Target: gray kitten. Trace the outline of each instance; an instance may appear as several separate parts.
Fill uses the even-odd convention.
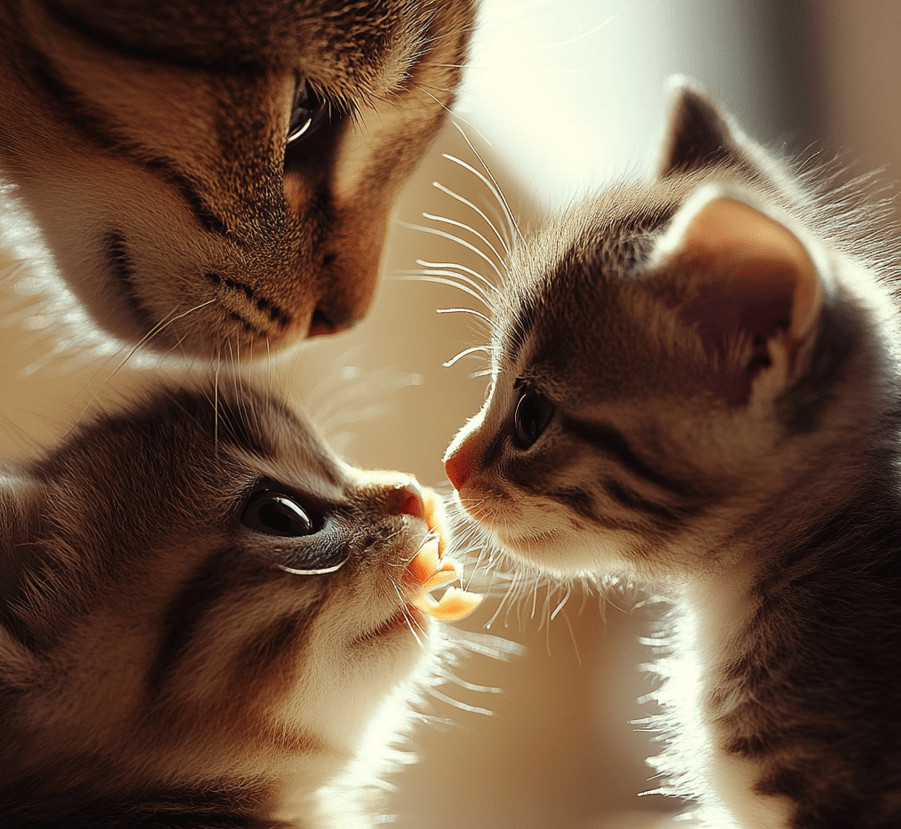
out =
[[[899,402],[898,315],[887,282],[897,269],[885,239],[842,192],[824,193],[752,142],[703,93],[683,83],[675,95],[659,173],[652,182],[615,186],[552,223],[515,250],[493,310],[492,379],[488,400],[448,449],[445,465],[469,524],[512,559],[560,577],[618,575],[669,593],[676,604],[669,655],[659,661],[668,748],[655,762],[670,780],[663,791],[699,801],[694,819],[707,828],[901,827],[901,512],[898,437]]]

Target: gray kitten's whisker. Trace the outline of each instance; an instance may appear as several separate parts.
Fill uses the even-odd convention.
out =
[[[454,307],[452,308],[442,308],[436,309],[436,313],[442,314],[457,313],[463,313],[475,316],[493,327],[493,320],[484,314],[474,309],[462,307]]]
[[[510,239],[504,236],[500,231],[484,212],[468,199],[456,193],[438,181],[434,181],[433,186],[471,209],[482,218],[495,235],[501,244],[505,253],[509,256],[510,252]]]
[[[441,275],[440,272],[420,272],[409,275],[416,281],[429,282],[445,285],[456,288],[478,300],[490,310],[492,306],[490,300],[483,295],[477,288],[473,288],[459,280],[463,278],[456,274],[449,274],[457,278],[454,279]]]
[[[486,346],[474,346],[466,348],[459,352],[451,359],[442,363],[442,366],[446,368],[451,367],[457,363],[461,359],[469,355],[476,353],[490,353],[491,351],[490,347]]]
[[[426,260],[417,259],[416,264],[424,268],[439,270],[445,270],[453,272],[460,272],[459,276],[466,275],[479,283],[481,289],[485,292],[486,296],[496,296],[499,292],[497,286],[478,272],[460,264],[449,262],[444,263],[440,262],[430,262]]]
[[[503,280],[504,276],[496,263],[486,254],[471,243],[464,239],[448,232],[439,229],[421,225],[417,225],[405,222],[400,222],[401,226],[443,238],[458,244],[472,252],[488,264],[495,272],[499,279]]]
[[[476,176],[487,186],[499,205],[513,235],[523,241],[523,235],[501,187],[496,180],[481,155],[476,149],[465,132],[453,119],[451,122],[461,135],[472,153],[476,156],[484,171],[484,175],[462,160],[449,154],[444,154],[445,158],[461,166]]]

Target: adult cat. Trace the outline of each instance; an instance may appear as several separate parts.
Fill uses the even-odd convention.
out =
[[[0,169],[41,227],[63,275],[96,319],[115,335],[165,350],[177,343],[187,352],[202,355],[263,353],[273,344],[346,328],[365,313],[375,286],[389,212],[399,188],[435,134],[454,98],[474,16],[474,0],[368,0],[336,4],[321,0],[252,0],[236,4],[188,0],[9,0],[0,5]]]
[[[700,92],[682,83],[676,94],[659,174],[653,182],[615,186],[554,222],[512,254],[508,279],[494,299],[491,389],[485,406],[456,437],[445,459],[462,507],[486,540],[520,562],[562,576],[612,574],[663,589],[676,601],[669,656],[659,661],[668,747],[656,764],[671,780],[663,791],[699,800],[696,821],[706,827],[826,829],[901,827],[901,488],[899,484],[899,413],[901,406],[897,311],[888,281],[898,273],[893,247],[846,191],[830,192],[766,154]]]
[[[388,726],[398,728],[419,682],[446,671],[447,642],[428,617],[457,619],[478,602],[472,595],[452,587],[437,603],[427,592],[456,578],[457,568],[441,556],[441,509],[434,495],[400,474],[360,472],[339,461],[306,424],[270,395],[220,383],[217,388],[167,386],[124,410],[78,428],[46,457],[0,471],[0,811],[7,827],[128,828],[369,826],[368,816],[352,809],[365,778],[327,796],[324,787],[352,763],[366,726],[389,697],[395,700]]]

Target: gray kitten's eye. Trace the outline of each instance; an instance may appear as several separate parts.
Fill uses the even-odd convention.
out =
[[[263,534],[287,538],[311,535],[315,531],[313,523],[307,513],[290,497],[281,493],[263,490],[253,495],[244,508],[240,518],[241,523],[247,528]]]
[[[310,87],[305,78],[298,81],[295,92],[287,135],[287,143],[290,144],[308,136],[319,126],[326,111],[324,101]]]
[[[523,450],[530,448],[538,439],[545,430],[555,411],[554,405],[539,392],[526,388],[522,393],[516,405],[513,422],[514,428],[514,445]]]

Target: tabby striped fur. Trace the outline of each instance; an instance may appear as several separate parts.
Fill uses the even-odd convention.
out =
[[[352,763],[365,728],[386,700],[397,700],[390,727],[399,729],[418,681],[436,674],[444,637],[407,605],[411,589],[404,568],[429,535],[420,488],[404,475],[353,470],[332,454],[310,426],[270,395],[220,382],[218,388],[164,387],[146,399],[80,427],[45,457],[0,473],[0,755],[0,810],[5,825],[20,827],[326,827],[370,825],[362,812],[339,820],[367,781],[357,780],[339,796],[323,800],[319,793]],[[285,493],[309,515],[310,532],[291,538],[260,532],[248,525],[248,505],[263,491]],[[335,571],[303,576],[283,570],[344,560]]]
[[[658,640],[667,747],[655,764],[669,779],[662,791],[698,800],[694,824],[717,829],[875,829],[901,826],[901,577],[898,318],[889,280],[897,274],[893,247],[847,191],[817,192],[813,178],[791,175],[689,83],[677,87],[660,173],[653,182],[615,186],[543,228],[514,252],[493,309],[492,378],[488,401],[448,449],[446,464],[467,524],[514,560],[564,578],[618,576],[661,590],[676,602],[671,635]]]
[[[236,4],[186,0],[161,0],[152,3],[97,0],[9,0],[0,5],[0,171],[14,187],[11,196],[36,219],[65,279],[99,322],[119,337],[202,355],[250,356],[304,336],[344,329],[364,315],[374,291],[390,211],[398,190],[439,128],[456,92],[474,15],[474,0],[363,0],[339,4],[318,0],[253,0]],[[306,111],[298,102],[308,101],[310,129],[292,142],[287,139]]]

